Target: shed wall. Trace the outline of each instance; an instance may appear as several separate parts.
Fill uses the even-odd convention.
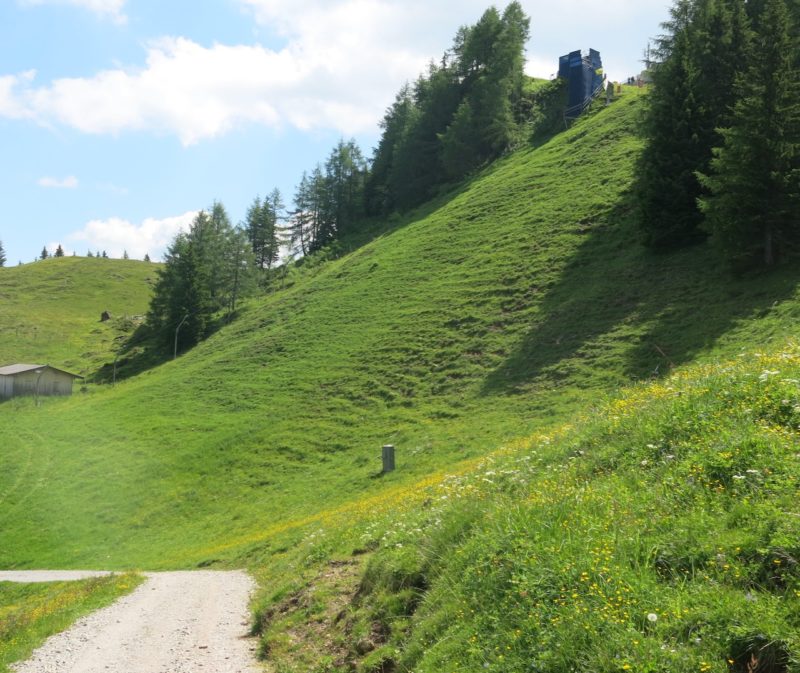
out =
[[[7,383],[3,388],[5,397],[29,396],[37,394],[37,378],[38,380],[38,394],[44,396],[64,396],[72,394],[73,376],[51,369],[45,369],[40,376],[34,371],[25,372],[12,376],[0,377],[4,379],[11,379],[12,383],[10,394],[6,393],[8,387]]]

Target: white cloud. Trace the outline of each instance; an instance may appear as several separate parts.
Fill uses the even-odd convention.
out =
[[[123,10],[127,0],[18,0],[18,3],[24,6],[57,5],[64,5],[73,6],[88,10],[104,18],[107,18],[120,25],[127,23],[127,17]]]
[[[78,179],[74,176],[68,176],[62,179],[50,177],[42,177],[37,181],[37,185],[47,188],[74,189],[78,187],[79,183]]]
[[[59,79],[37,85],[34,72],[0,77],[0,116],[32,119],[43,125],[62,125],[93,134],[118,134],[130,130],[174,134],[186,145],[222,135],[241,124],[252,123],[277,128],[287,125],[304,130],[319,128],[334,129],[346,135],[372,131],[404,81],[415,79],[430,58],[437,58],[450,44],[458,25],[474,23],[486,7],[486,0],[437,1],[421,0],[236,0],[280,46],[199,44],[185,37],[162,38],[147,45],[144,66],[122,67],[101,71],[89,77]],[[632,30],[655,30],[665,11],[660,0],[608,0],[599,4],[591,0],[576,0],[556,9],[542,0],[529,0],[522,5],[532,20],[532,34],[536,52],[528,65],[528,72],[547,76],[556,70],[558,56],[580,47],[610,48],[609,63],[621,63],[621,70],[633,69],[646,39],[646,34],[629,46],[630,65],[610,51],[621,52]],[[121,13],[124,0],[69,0],[98,10]],[[25,0],[35,2],[68,0]]]
[[[131,258],[142,259],[146,253],[155,261],[161,258],[169,244],[178,233],[188,231],[190,226],[198,211],[190,211],[181,215],[160,219],[148,218],[138,225],[124,219],[115,217],[102,220],[91,220],[83,228],[68,235],[70,241],[83,243],[91,251],[104,250],[112,257],[121,257],[126,250]]]

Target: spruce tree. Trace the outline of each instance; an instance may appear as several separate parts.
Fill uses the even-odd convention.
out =
[[[283,237],[282,228],[280,222],[285,220],[285,205],[279,189],[275,188],[265,200],[265,207],[268,213],[268,226],[263,255],[264,265],[269,270],[280,258],[280,250],[283,243]]]
[[[717,129],[725,124],[735,99],[734,85],[738,71],[746,61],[749,30],[743,0],[678,0],[671,10],[671,20],[664,25],[667,33],[656,41],[656,62],[652,69],[653,88],[649,96],[645,127],[647,140],[640,162],[637,188],[640,222],[646,244],[653,249],[667,249],[691,244],[704,238],[697,199],[705,193],[696,175],[707,170],[712,157],[712,149],[722,142]]]
[[[44,246],[40,254],[40,259],[43,260],[47,259],[49,256],[46,246]]]
[[[410,86],[406,83],[397,95],[393,104],[386,112],[380,124],[382,133],[378,146],[375,150],[370,170],[365,183],[365,210],[368,215],[385,215],[395,210],[396,204],[389,180],[397,149],[415,112]]]
[[[129,254],[128,256],[127,250],[123,250],[123,258],[124,260],[128,260],[129,258]]]
[[[64,251],[61,245],[59,243],[53,257],[59,258],[64,256]]]
[[[699,176],[710,195],[699,201],[706,219],[705,225],[716,245],[731,262],[738,264],[759,260],[769,267],[784,253],[796,248],[800,242],[800,81],[797,76],[797,63],[800,46],[785,0],[764,0],[762,14],[757,21],[757,32],[748,70],[739,79],[736,86],[737,101],[728,128],[723,130],[724,144],[716,150],[710,172]]]
[[[229,315],[234,311],[239,297],[250,290],[253,261],[245,230],[234,229],[222,204],[215,202],[209,212],[200,211],[192,223],[189,232],[177,236],[167,251],[164,266],[159,269],[148,315],[148,322],[161,337],[165,347],[172,347],[175,328],[187,317],[179,336],[179,348],[189,347],[204,337],[218,311]]]
[[[143,261],[148,263],[152,260],[147,252],[144,256]]]

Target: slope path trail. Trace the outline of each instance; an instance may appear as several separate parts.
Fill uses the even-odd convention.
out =
[[[14,673],[255,673],[260,670],[255,661],[255,641],[246,638],[249,618],[247,606],[254,584],[245,572],[186,571],[180,572],[146,573],[146,581],[133,592],[108,607],[82,618],[69,629],[48,639],[27,661],[12,665]],[[70,580],[108,573],[55,572],[51,571],[0,572],[0,581],[29,582]]]

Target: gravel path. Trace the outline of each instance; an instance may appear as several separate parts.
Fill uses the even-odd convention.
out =
[[[255,643],[245,638],[248,628],[247,603],[255,585],[245,572],[185,571],[146,574],[147,580],[132,593],[106,608],[81,619],[67,631],[52,637],[25,662],[11,666],[16,673],[254,673],[258,671],[254,656]]]
[[[0,581],[20,583],[30,583],[72,581],[112,575],[110,571],[63,571],[41,570],[30,570],[28,571],[0,571]]]

